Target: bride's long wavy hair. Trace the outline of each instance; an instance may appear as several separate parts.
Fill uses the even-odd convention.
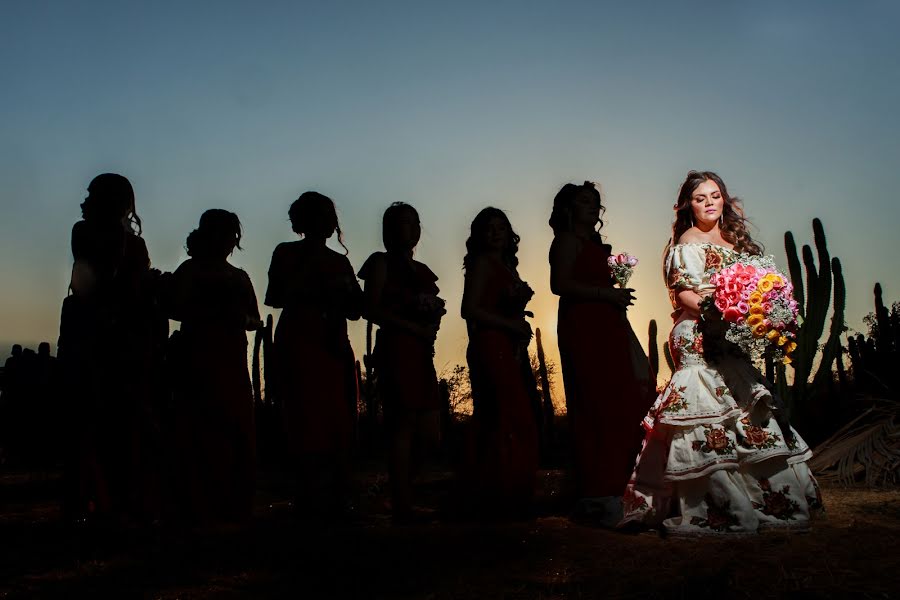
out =
[[[675,219],[672,226],[672,236],[669,246],[673,244],[689,229],[695,225],[691,203],[693,193],[700,184],[706,181],[712,181],[717,184],[724,200],[722,218],[719,228],[723,238],[734,246],[737,251],[753,255],[760,255],[763,251],[762,245],[754,241],[751,237],[748,230],[749,221],[745,217],[742,206],[742,202],[739,198],[730,196],[724,182],[716,173],[709,171],[690,171],[680,188],[674,208],[675,212]]]

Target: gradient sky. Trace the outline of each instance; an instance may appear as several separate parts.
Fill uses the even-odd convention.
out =
[[[556,299],[549,293],[549,212],[554,193],[566,182],[596,181],[602,184],[608,242],[643,259],[632,281],[639,297],[630,317],[642,340],[650,317],[667,333],[670,313],[659,267],[678,186],[689,169],[715,169],[745,204],[758,238],[784,263],[783,232],[792,229],[800,243],[811,241],[811,218],[823,219],[832,253],[842,259],[848,285],[848,326],[862,330],[862,316],[871,310],[873,283],[881,280],[888,300],[900,300],[898,245],[900,173],[900,4],[891,1],[831,2],[250,2],[54,2],[3,0],[0,24],[0,343],[54,341],[71,265],[69,235],[92,176],[117,171],[132,180],[153,266],[172,271],[185,256],[184,241],[205,208],[236,210],[244,224],[244,249],[232,261],[249,272],[261,301],[274,245],[293,238],[286,216],[289,203],[305,190],[319,190],[335,199],[355,268],[380,244],[380,213],[399,199],[418,207],[425,231],[416,256],[435,270],[450,311],[437,343],[437,370],[464,360],[465,330],[458,313],[463,281],[461,263],[469,222],[484,205],[505,209],[521,237],[521,274],[538,291],[532,306],[551,356],[556,357]],[[362,353],[362,328],[352,328],[354,347]]]

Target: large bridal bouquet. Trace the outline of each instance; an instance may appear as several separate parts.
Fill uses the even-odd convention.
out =
[[[752,358],[759,359],[769,352],[786,364],[791,362],[791,354],[795,350],[798,325],[798,306],[793,297],[793,287],[789,281],[776,267],[772,256],[756,256],[742,255],[734,263],[711,276],[710,283],[716,287],[714,293],[703,301],[701,307],[704,317],[720,317],[726,324],[725,339],[735,344]]]

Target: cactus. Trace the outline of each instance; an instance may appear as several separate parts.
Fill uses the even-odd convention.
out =
[[[846,293],[840,261],[830,257],[825,234],[821,221],[817,218],[812,221],[816,251],[815,257],[810,246],[804,245],[802,249],[802,260],[806,273],[805,288],[795,242],[792,232],[785,232],[785,246],[790,274],[803,321],[797,336],[798,347],[794,355],[794,384],[787,386],[783,365],[777,369],[776,384],[788,403],[789,410],[794,407],[804,407],[808,398],[823,385],[832,381],[832,366],[843,351],[840,338],[845,330],[844,313]],[[823,347],[821,360],[815,373],[812,372],[829,307],[834,307],[828,337]],[[813,378],[812,386],[808,385],[811,374]]]
[[[663,351],[664,355],[667,365],[673,374],[676,370],[674,360],[670,350],[668,342],[663,343]]]
[[[543,430],[542,434],[543,448],[548,448],[553,438],[554,414],[548,374],[543,347],[540,328],[536,328],[535,333],[536,351],[539,364],[539,373],[543,403],[542,404],[542,412]]]
[[[877,282],[874,289],[875,312],[865,319],[871,327],[869,338],[860,334],[850,339],[848,351],[853,369],[854,381],[858,388],[879,396],[887,395],[893,397],[900,395],[900,386],[896,383],[896,374],[900,364],[900,308],[896,303],[890,312],[884,304],[881,285]]]
[[[658,376],[659,370],[659,355],[657,343],[657,337],[658,331],[657,322],[653,319],[649,321],[648,334],[648,358],[654,382]]]

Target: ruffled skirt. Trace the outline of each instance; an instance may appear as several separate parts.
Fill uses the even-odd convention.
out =
[[[752,533],[764,528],[781,527],[807,528],[811,510],[822,506],[817,485],[805,462],[813,455],[798,433],[782,418],[783,410],[767,388],[761,374],[748,361],[730,357],[716,363],[715,369],[703,360],[702,342],[694,320],[684,320],[676,324],[668,341],[678,368],[642,423],[646,432],[641,452],[623,498],[624,516],[622,523],[635,522],[664,527],[674,534]]]

